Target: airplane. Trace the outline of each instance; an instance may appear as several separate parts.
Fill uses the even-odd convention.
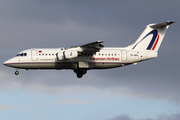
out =
[[[15,75],[18,75],[19,73],[18,69],[27,69],[25,70],[34,69],[54,69],[58,70],[65,69],[71,69],[76,73],[78,78],[80,78],[87,73],[87,70],[94,69],[108,69],[112,68],[121,67],[128,65],[134,64],[135,65],[139,62],[158,57],[158,51],[167,30],[170,24],[174,23],[174,21],[168,21],[163,23],[157,24],[151,24],[147,25],[145,29],[142,33],[134,43],[126,47],[104,47],[103,42],[105,41],[97,41],[79,45],[69,47],[59,48],[48,49],[42,48],[34,48],[25,50],[19,53],[14,57],[4,62],[5,66],[16,68]]]

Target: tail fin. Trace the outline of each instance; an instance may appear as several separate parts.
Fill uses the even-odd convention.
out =
[[[161,44],[167,30],[170,24],[175,23],[171,21],[168,21],[163,23],[157,24],[152,24],[148,25],[139,37],[132,45],[128,46],[128,48],[131,48],[137,50],[151,50],[158,51],[159,48]]]

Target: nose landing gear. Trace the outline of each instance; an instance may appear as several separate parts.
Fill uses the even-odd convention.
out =
[[[19,72],[16,67],[15,75],[18,75],[19,73]]]

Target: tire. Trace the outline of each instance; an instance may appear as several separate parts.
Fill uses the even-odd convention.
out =
[[[15,75],[18,75],[20,73],[17,71],[16,70]]]
[[[81,73],[77,73],[77,77],[80,78],[84,75]]]
[[[87,69],[80,69],[80,70],[82,74],[86,74],[87,73]]]

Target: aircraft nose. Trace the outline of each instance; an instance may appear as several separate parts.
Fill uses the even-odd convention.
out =
[[[8,66],[10,65],[10,60],[8,60],[4,62],[3,65]]]
[[[17,59],[15,58],[11,58],[13,59],[10,59],[4,62],[3,65],[10,67],[17,67]]]

